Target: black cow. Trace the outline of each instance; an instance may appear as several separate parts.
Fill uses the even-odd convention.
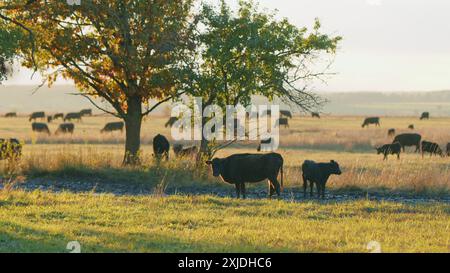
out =
[[[17,117],[17,113],[13,112],[10,112],[5,114],[5,118],[10,118]]]
[[[157,134],[153,139],[153,149],[154,155],[156,159],[160,160],[163,155],[167,161],[169,158],[170,144],[166,137],[162,136],[164,135]]]
[[[184,146],[180,144],[176,144],[173,148],[174,154],[178,157],[191,157],[197,154],[198,150],[197,146],[193,146],[183,147]]]
[[[277,153],[269,153],[265,154],[235,154],[225,158],[215,158],[210,161],[205,162],[211,166],[215,177],[221,176],[222,180],[230,184],[234,184],[236,189],[237,198],[240,198],[241,194],[245,200],[246,196],[245,183],[254,183],[261,182],[268,179],[269,188],[268,192],[270,199],[275,191],[279,197],[281,194],[281,190],[283,187],[283,159],[281,155]],[[278,175],[281,171],[281,187],[278,181]]]
[[[416,148],[415,152],[416,152],[420,151],[420,147],[421,135],[414,133],[404,133],[406,134],[401,134],[396,136],[393,141],[393,143],[398,142],[401,144],[403,152],[405,151],[405,147],[408,146],[416,146]]]
[[[67,134],[68,133],[73,134],[75,126],[73,123],[63,123],[62,125],[61,123],[55,133],[55,135],[63,134]]]
[[[45,116],[45,112],[35,112],[31,114],[29,118],[29,120],[30,122],[34,120],[34,121],[38,119],[45,119],[46,115]]]
[[[429,119],[429,112],[423,112],[420,118],[420,120],[427,119]]]
[[[64,122],[69,121],[76,120],[80,122],[82,118],[82,116],[80,112],[74,112],[66,114],[64,118]]]
[[[0,139],[0,160],[11,159],[19,159],[22,153],[22,144],[17,139],[13,138],[9,139]]]
[[[279,118],[277,122],[277,126],[279,126],[284,125],[286,129],[287,128],[289,127],[288,120],[287,118]]]
[[[306,160],[302,165],[302,170],[303,184],[304,194],[306,197],[306,191],[308,180],[310,183],[310,196],[313,196],[313,187],[316,183],[317,194],[318,198],[324,198],[325,194],[325,187],[328,180],[331,174],[339,175],[342,173],[340,169],[339,164],[333,160],[328,163],[317,163],[310,160]]]
[[[397,142],[390,144],[386,144],[380,147],[374,149],[378,150],[377,151],[377,154],[382,154],[384,155],[384,159],[382,160],[387,160],[389,154],[393,154],[391,155],[397,154],[397,159],[400,159],[401,148],[402,148],[401,144],[398,142]]]
[[[283,116],[288,118],[292,118],[292,113],[288,110],[280,110],[280,116]]]
[[[320,120],[320,114],[317,112],[311,112],[311,117],[314,118],[319,118]]]
[[[369,127],[370,124],[374,124],[376,126],[380,126],[380,118],[378,117],[370,117],[365,119],[362,125],[362,128],[366,127],[365,126]]]
[[[415,128],[413,124],[410,124],[408,127],[408,129],[414,130]]]
[[[53,115],[53,120],[62,119],[64,119],[64,114],[62,113],[57,113]]]
[[[106,132],[119,131],[123,132],[124,124],[124,122],[110,122],[109,124],[108,122],[100,132],[102,133]]]
[[[83,109],[79,112],[82,117],[87,116],[92,116],[92,109]]]
[[[392,128],[388,130],[388,136],[395,136],[396,132],[397,131],[393,128]]]
[[[179,118],[177,117],[170,117],[168,121],[165,123],[165,127],[167,128],[168,127],[172,127],[176,121],[178,121]]]
[[[421,143],[422,154],[422,158],[424,157],[424,153],[426,152],[430,153],[430,158],[433,154],[436,155],[444,156],[443,152],[439,145],[439,144],[433,142],[423,141]]]
[[[43,123],[39,123],[35,122],[33,123],[32,124],[32,130],[33,132],[44,133],[48,133],[46,134],[50,135],[50,131],[47,125],[48,124]]]
[[[448,143],[446,147],[447,156],[450,156],[450,143]]]

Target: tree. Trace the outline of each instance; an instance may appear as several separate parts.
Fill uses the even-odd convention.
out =
[[[124,120],[126,129],[126,138],[124,164],[135,164],[139,162],[141,119],[163,103],[179,96],[182,92],[178,87],[178,62],[181,58],[187,37],[185,31],[188,24],[192,0],[117,0],[111,1],[83,0],[81,5],[69,5],[64,1],[41,1],[37,0],[18,5],[16,1],[9,1],[9,5],[0,7],[10,19],[33,33],[35,48],[31,51],[29,45],[22,45],[21,52],[26,60],[22,64],[29,67],[36,65],[51,85],[59,74],[68,79],[72,79],[83,95],[99,109]],[[99,97],[111,105],[115,111],[110,111],[94,103],[93,97]],[[156,104],[150,105],[151,100],[156,100]]]
[[[19,42],[22,38],[21,32],[15,28],[12,27],[5,24],[0,24],[0,83],[5,80],[9,73],[10,73],[12,62],[17,53],[17,50],[19,46]]]
[[[241,104],[245,106],[249,105],[253,95],[261,95],[271,99],[279,98],[285,102],[296,105],[305,111],[311,111],[321,105],[321,98],[308,90],[309,83],[326,75],[327,64],[323,71],[317,72],[313,70],[319,62],[319,58],[324,54],[331,55],[335,54],[338,43],[342,37],[333,37],[320,33],[320,24],[317,19],[311,32],[306,28],[299,28],[289,23],[288,19],[276,20],[275,15],[261,12],[249,1],[240,1],[238,11],[234,14],[223,0],[218,8],[208,5],[203,5],[202,12],[197,15],[195,31],[193,37],[196,45],[195,50],[189,54],[190,58],[185,61],[191,74],[185,88],[190,95],[203,98],[203,107],[213,104],[221,106]],[[201,152],[208,153],[208,142],[203,136],[201,146]]]

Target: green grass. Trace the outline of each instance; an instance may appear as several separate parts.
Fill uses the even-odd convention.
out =
[[[379,242],[383,252],[450,252],[450,204],[425,204],[411,205],[392,203],[363,201],[342,203],[330,203],[308,202],[300,203],[271,200],[249,200],[245,201],[207,196],[173,196],[165,198],[152,196],[140,197],[85,194],[31,192],[14,191],[0,194],[0,252],[65,252],[68,241],[79,241],[83,252],[271,252],[367,252],[367,243],[374,240]]]

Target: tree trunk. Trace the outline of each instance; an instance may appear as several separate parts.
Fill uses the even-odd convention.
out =
[[[125,165],[136,165],[140,163],[140,137],[142,121],[142,106],[140,97],[132,97],[128,99],[128,105],[127,114],[125,118],[126,137],[125,152],[123,163]]]
[[[206,122],[206,118],[202,118],[202,133],[200,147],[199,151],[197,155],[197,164],[202,164],[202,161],[208,157],[209,153],[209,148],[208,146],[209,142],[205,137],[203,133],[203,126]]]

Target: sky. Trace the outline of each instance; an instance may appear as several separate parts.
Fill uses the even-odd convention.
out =
[[[330,71],[337,74],[327,79],[327,84],[319,82],[313,84],[312,88],[317,91],[421,91],[450,89],[450,20],[448,16],[450,9],[450,1],[446,0],[254,0],[261,8],[271,11],[278,10],[278,17],[286,17],[292,23],[300,27],[306,26],[311,27],[316,17],[320,19],[325,33],[333,35],[339,35],[343,37],[333,64]],[[36,84],[40,81],[38,76],[31,80],[29,71],[22,69],[7,84]],[[237,7],[237,0],[227,0],[232,6]]]

